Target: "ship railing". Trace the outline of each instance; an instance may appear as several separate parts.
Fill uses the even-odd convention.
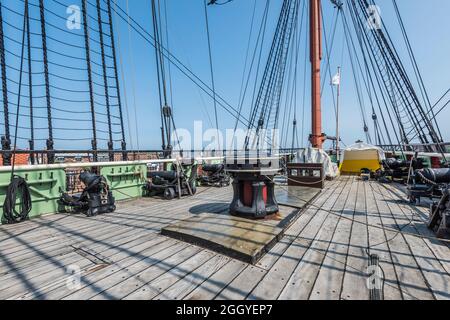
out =
[[[392,145],[380,145],[378,146],[386,152],[397,154],[415,155],[415,153],[419,153],[419,156],[426,156],[428,157],[443,158],[445,154],[446,160],[450,159],[450,142],[445,143],[437,144],[414,144]],[[436,150],[442,150],[442,147],[446,152],[443,153]]]
[[[145,196],[145,187],[148,183],[148,172],[154,170],[163,170],[167,165],[183,163],[187,159],[175,158],[168,159],[157,158],[153,159],[127,161],[81,162],[26,165],[4,166],[0,167],[0,208],[4,202],[12,174],[24,178],[30,190],[32,209],[28,217],[32,218],[43,215],[64,212],[65,208],[60,200],[63,193],[74,194],[80,193],[85,186],[81,182],[79,177],[81,172],[88,171],[101,175],[106,178],[109,187],[117,201],[139,198]],[[212,161],[222,161],[222,157],[210,157],[202,156],[191,160],[201,163]]]

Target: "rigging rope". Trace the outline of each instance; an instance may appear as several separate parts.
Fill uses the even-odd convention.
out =
[[[212,98],[212,89],[196,75],[190,69],[171,53],[165,47],[161,45],[162,55],[180,71],[185,76],[190,80],[202,91]],[[116,12],[120,18],[124,21],[140,36],[147,42],[155,48],[155,40],[158,44],[158,40],[156,39],[119,6],[117,6],[117,10]],[[239,111],[235,108],[216,92],[217,104],[222,107],[225,111],[236,119],[239,119],[239,123],[248,126],[248,119],[242,116],[240,119],[237,115]]]
[[[23,73],[21,72],[19,77],[18,100],[17,105],[16,124],[14,140],[13,158],[10,182],[6,192],[6,195],[3,207],[3,211],[2,222],[9,224],[16,223],[27,220],[32,208],[32,202],[29,188],[25,179],[15,175],[15,166],[16,164],[15,153],[17,146],[17,139],[18,125],[19,121],[22,77]],[[24,65],[25,43],[28,15],[28,0],[25,0],[24,17],[23,22],[22,43],[21,54],[22,58],[20,68],[22,72]],[[20,206],[21,208],[20,212],[16,212],[16,200],[18,195],[20,195],[22,199]]]
[[[238,102],[238,105],[241,106],[241,101],[243,97],[244,91],[243,93],[246,74],[247,68],[250,51],[251,41],[253,33],[255,20],[257,0],[254,0],[252,14],[252,19],[251,17],[249,36],[248,36],[246,52],[244,65],[242,77]]]
[[[96,0],[97,10],[97,18],[100,36],[100,43],[102,62],[103,77],[105,94],[106,107],[108,122],[109,140],[108,142],[109,158],[110,161],[114,161],[114,155],[112,151],[114,150],[114,146],[112,129],[111,114],[110,104],[109,89],[109,85],[107,75],[106,61],[105,56],[104,37],[102,17],[101,10],[100,11],[101,5],[100,0]]]
[[[171,145],[172,135],[172,110],[168,104],[167,91],[167,87],[165,71],[165,60],[161,50],[162,42],[162,36],[159,30],[160,27],[158,17],[158,13],[155,0],[151,0],[151,4],[154,39],[155,57],[157,74],[158,90],[160,111],[161,125],[162,149],[164,152],[164,157],[167,158],[171,157],[173,145]]]
[[[366,135],[366,138],[369,143],[372,143],[371,140],[366,119],[366,113],[364,101],[361,88],[361,84],[360,84],[358,71],[355,64],[357,63],[363,79],[365,84],[366,83],[359,59],[357,55],[353,39],[350,33],[344,32],[351,65],[354,77],[354,81],[357,94],[358,102],[361,114],[363,125],[363,129]],[[354,56],[356,56],[356,62],[355,62]]]
[[[11,150],[11,140],[9,120],[9,109],[8,90],[7,81],[6,64],[4,36],[3,23],[3,5],[0,1],[0,56],[2,79],[2,83],[3,103],[5,135],[1,138],[2,150],[7,151]],[[3,156],[3,161],[4,165],[11,165],[11,155],[8,153]]]
[[[434,120],[439,136],[442,137],[442,135],[433,110],[429,96],[424,83],[423,78],[421,73],[410,41],[398,7],[396,0],[392,0],[398,21],[404,38],[413,67],[419,86],[422,96],[424,100],[428,107],[428,113],[432,112],[431,113],[434,118]]]
[[[208,0],[204,0],[204,6],[205,22],[207,38],[208,46],[209,60],[211,80],[213,95],[213,103],[214,107],[215,121],[217,133],[217,145],[219,150],[221,149],[220,142],[220,132],[218,118],[217,104],[215,84],[214,69],[212,53],[211,40],[209,23],[207,3]]]
[[[375,83],[377,83],[386,110],[388,114],[391,125],[391,128],[397,140],[399,146],[403,145],[402,144],[402,140],[399,136],[395,127],[394,121],[389,108],[387,108],[388,102],[384,92],[389,96],[389,93],[385,86],[382,83],[381,77],[377,72],[373,72],[374,76],[368,71],[369,78],[375,94],[376,99],[379,111],[382,117],[385,130],[388,137],[390,140],[390,130],[389,130],[382,110],[380,101],[377,94],[376,95]],[[370,55],[370,46],[368,38],[363,35],[358,37],[362,54],[367,71],[369,70],[367,59],[371,62],[372,70],[377,70],[378,66],[377,64],[378,62],[375,56]],[[356,34],[361,34],[360,30],[361,26],[358,22],[354,15],[352,10],[348,7]],[[341,15],[344,22],[344,26],[347,30],[348,33],[350,29],[345,13]],[[401,131],[402,124],[398,119],[398,124]],[[397,118],[398,116],[396,110],[394,110]],[[365,56],[367,51],[367,57]],[[376,81],[374,83],[374,77]]]
[[[403,139],[406,144],[410,143],[411,137],[406,135],[406,130],[410,130],[407,126],[413,127],[421,143],[426,144],[433,142],[439,144],[441,140],[437,132],[434,128],[419,100],[405,71],[389,33],[386,28],[378,29],[377,32],[372,32],[364,27],[367,21],[370,17],[367,11],[369,4],[367,0],[348,1],[347,2],[359,25],[359,29],[367,40],[370,45],[372,55],[377,62],[378,72],[381,76],[389,96],[392,106],[397,114],[398,121],[402,130]],[[442,152],[442,148],[438,146],[438,150]]]
[[[87,11],[86,0],[82,0],[82,12],[84,24],[85,47],[86,51],[86,57],[88,78],[88,82],[90,101],[91,116],[93,137],[91,144],[92,150],[97,151],[98,147],[97,137],[96,118],[96,113],[95,108],[93,83],[92,76],[91,61],[90,52],[89,33],[87,17]],[[93,158],[95,163],[98,159],[98,155],[94,151]]]
[[[17,139],[19,122],[20,112],[22,83],[23,77],[24,60],[23,58],[25,54],[25,42],[27,25],[28,15],[28,0],[25,1],[23,24],[22,40],[21,55],[22,59],[21,60],[20,67],[19,82],[17,98],[16,114],[15,125],[14,141],[13,148],[13,159],[12,164],[11,177],[10,181],[11,183],[15,180],[15,176],[14,172],[16,163],[15,154],[17,147]],[[15,206],[15,202],[13,202],[12,205]]]
[[[117,62],[115,42],[114,35],[114,30],[112,14],[111,9],[111,0],[107,0],[108,14],[108,19],[109,29],[111,44],[114,67],[114,77],[116,86],[117,102],[119,109],[120,125],[122,137],[121,147],[123,152],[122,155],[122,160],[125,161],[127,160],[127,155],[125,151],[127,149],[127,145],[125,135],[125,126],[123,118],[122,105],[122,100],[120,94],[119,80],[119,76],[117,68]]]
[[[43,0],[39,0],[40,19],[41,23],[42,46],[44,66],[44,71],[45,87],[47,107],[47,113],[48,133],[49,131],[48,138],[46,144],[47,150],[51,151],[54,150],[53,127],[52,114],[52,110],[50,88],[49,84],[50,82],[49,77],[48,64],[47,47],[46,32],[45,17],[44,8],[44,4]],[[47,155],[49,164],[54,163],[54,153],[50,151]]]
[[[298,19],[299,2],[295,0],[284,0],[282,6],[280,16],[277,25],[274,37],[258,94],[250,116],[250,122],[248,127],[249,133],[251,129],[256,129],[256,133],[251,144],[252,149],[260,144],[260,139],[259,135],[261,130],[270,128],[276,129],[278,125],[281,97],[283,90],[288,57],[294,26],[297,25]],[[251,137],[247,135],[244,148],[249,151]],[[273,142],[270,138],[268,142],[270,149]]]
[[[33,101],[33,78],[32,73],[31,50],[31,35],[29,13],[29,4],[28,0],[25,0],[26,12],[26,20],[27,42],[28,68],[28,75],[29,103],[30,127],[30,135],[29,146],[30,150],[34,150],[35,142],[34,121],[33,114],[34,116]],[[35,155],[31,153],[30,158],[31,164],[35,164]],[[20,102],[18,105],[20,106]]]
[[[79,45],[65,38],[61,40],[43,33],[41,28],[45,29],[52,24],[42,18],[42,13],[48,13],[52,11],[47,8],[42,9],[41,3],[35,4],[29,3],[34,7],[38,8],[40,15],[39,20],[28,15],[29,25],[31,21],[36,21],[41,25],[40,32],[34,32],[28,27],[26,31],[27,37],[28,56],[21,57],[14,46],[15,45],[21,46],[22,43],[14,36],[14,33],[9,30],[9,34],[4,36],[12,46],[4,51],[9,57],[16,58],[19,63],[22,59],[28,63],[28,68],[21,71],[15,67],[16,63],[11,61],[7,65],[5,61],[5,69],[17,72],[17,76],[21,73],[28,75],[28,83],[21,82],[21,86],[27,87],[28,94],[21,94],[22,98],[29,100],[27,103],[21,103],[20,108],[28,109],[26,114],[20,115],[30,119],[29,127],[22,125],[17,127],[22,130],[28,130],[30,136],[28,143],[30,149],[35,149],[30,147],[33,141],[45,141],[37,138],[33,130],[38,130],[43,128],[35,128],[34,120],[49,120],[48,111],[77,114],[91,114],[93,119],[96,115],[107,118],[108,116],[107,112],[93,111],[88,111],[88,106],[92,100],[95,106],[107,107],[107,103],[102,103],[101,100],[106,98],[106,94],[102,94],[96,91],[105,87],[99,82],[93,81],[93,86],[92,95],[96,98],[90,98],[90,90],[87,90],[90,79],[78,75],[89,72],[87,67],[80,67],[79,61],[86,63],[86,58],[82,58],[81,50],[80,54],[74,53],[66,53],[60,48],[63,46],[71,46],[74,50],[82,49],[86,51],[86,42],[85,35],[72,32],[68,32],[74,35],[83,37],[84,41],[84,45]],[[61,128],[56,122],[58,121],[73,122],[88,122],[83,119],[78,117],[74,118],[54,117],[51,112],[52,123],[51,130],[52,130],[53,140],[64,141],[73,139],[64,139],[64,136],[60,137],[56,136],[53,131],[72,131],[71,126]],[[111,119],[121,119],[120,110],[120,94],[109,95],[111,111],[118,114],[110,114]],[[46,99],[48,103],[47,91],[44,95],[37,95],[32,91],[40,89],[41,87],[46,90],[52,91],[50,97],[52,103],[45,107],[35,100]],[[3,77],[5,83],[11,83],[13,87],[19,84],[15,74],[8,77]],[[5,20],[2,22],[15,31],[24,32],[18,25]],[[45,59],[34,59],[35,52],[31,50],[35,50],[43,54],[47,51],[50,56]],[[105,121],[97,121],[98,128],[95,129],[100,133],[109,133],[101,127],[109,123]],[[53,55],[63,58],[65,62],[69,59],[74,59],[79,64],[71,63],[58,63],[58,60],[54,59]],[[32,36],[41,38],[42,46],[33,46]],[[6,96],[6,102],[9,96],[17,96],[16,92],[7,89],[3,91]],[[3,110],[4,115],[7,120],[3,122],[9,126],[8,118],[16,114]],[[116,85],[108,85],[108,90],[117,90],[119,93],[119,86],[117,82]],[[91,69],[91,74],[102,78],[104,74]],[[44,83],[34,83],[33,78],[42,76]],[[12,15],[21,15],[23,14],[11,8],[7,8]],[[86,104],[86,111],[77,107],[75,110],[72,104],[82,105]],[[123,141],[123,132],[113,129],[112,133],[114,136],[122,134]],[[35,64],[44,66],[41,72],[37,66],[35,71],[31,69]],[[92,66],[102,67],[102,64],[96,62],[91,60]],[[106,74],[107,79],[115,80],[115,75],[111,74]],[[47,116],[40,115],[40,110],[47,110]],[[114,66],[106,65],[107,70],[114,70]],[[89,54],[95,54],[100,52],[90,49]],[[100,44],[100,41],[90,38],[88,42],[92,41]],[[107,27],[109,23],[105,20],[101,24]],[[118,127],[117,123],[111,121],[111,126]],[[54,95],[53,89],[58,92],[59,96]],[[105,43],[105,48],[113,47]],[[108,64],[115,61],[107,59]],[[80,97],[74,99],[72,93],[76,93],[75,97]],[[63,102],[66,104],[61,106],[58,102]],[[67,85],[60,85],[61,82],[67,83]],[[113,58],[115,51],[110,53]],[[87,19],[83,19],[82,26]],[[69,72],[65,69],[76,72],[76,73]],[[78,130],[85,131],[84,127]],[[47,145],[51,144],[48,138]],[[110,34],[103,33],[112,38]],[[4,147],[5,151],[11,149]],[[46,40],[49,40],[49,48]],[[20,133],[16,136],[20,139]],[[114,142],[118,141],[113,137]],[[108,13],[103,8],[102,11]],[[109,56],[109,52],[104,54]],[[86,83],[86,89],[83,87]],[[47,77],[49,81],[45,81]],[[86,98],[82,97],[86,94]],[[30,158],[34,158],[32,154]]]
[[[119,62],[121,78],[123,86],[124,99],[126,119],[128,126],[128,134],[130,141],[132,151],[134,149],[134,145],[132,129],[130,115],[128,100],[127,91],[127,87],[125,79],[125,71],[123,63],[122,51],[121,46],[121,41],[120,30],[117,34],[117,47],[119,59]],[[117,15],[114,11],[115,19],[113,22],[117,23]],[[116,0],[113,0],[114,7],[118,6],[117,5]],[[137,123],[136,122],[136,131],[138,127]],[[110,5],[109,9],[113,8]],[[116,29],[118,30],[117,26],[116,24]]]
[[[128,49],[129,53],[128,55],[131,66],[131,85],[132,89],[134,118],[135,130],[136,144],[139,151],[140,151],[140,144],[139,131],[137,111],[136,90],[136,68],[134,59],[134,55],[132,41],[132,37],[129,10],[129,1],[127,0],[126,3],[126,14],[128,18],[127,24],[128,26],[128,34],[127,32],[128,40]],[[113,10],[117,15],[117,11],[114,10],[115,8],[120,8],[116,2]]]
[[[243,106],[246,98],[247,92],[251,77],[257,55],[258,55],[258,59],[256,69],[256,73],[254,81],[254,85],[252,98],[251,105],[253,105],[256,98],[257,83],[259,79],[259,75],[262,58],[262,52],[264,44],[265,39],[267,22],[270,4],[270,0],[266,0],[265,8],[263,13],[259,30],[252,57],[251,63],[248,72],[247,81],[246,79],[244,90],[239,101],[238,112],[234,128],[234,135],[236,134],[237,128],[240,122],[242,115]],[[232,150],[234,142],[232,140],[230,147]],[[244,72],[245,74],[245,67]],[[250,47],[250,41],[249,44]]]
[[[169,30],[169,26],[167,10],[167,0],[163,0],[164,2],[164,22],[166,42],[166,46],[168,51],[170,51]],[[168,72],[169,82],[170,100],[170,104],[172,108],[172,112],[174,109],[173,88],[172,77],[171,65],[169,62],[168,64]]]

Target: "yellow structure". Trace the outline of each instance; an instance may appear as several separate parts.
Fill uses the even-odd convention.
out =
[[[384,152],[378,147],[362,143],[358,143],[345,149],[341,157],[341,164],[340,169],[341,173],[346,174],[359,174],[362,169],[368,169],[374,171],[381,169],[381,163],[385,158]]]

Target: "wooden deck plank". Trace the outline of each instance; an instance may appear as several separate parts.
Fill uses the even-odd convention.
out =
[[[354,221],[352,228],[347,260],[341,294],[341,299],[362,300],[369,300],[369,291],[367,285],[367,277],[366,272],[368,265],[368,257],[366,251],[368,247],[368,236],[366,222],[367,224],[367,217],[364,188],[362,184],[364,183],[359,178],[354,182],[358,184],[357,199],[355,204],[353,218],[356,223]]]
[[[194,300],[213,299],[265,299],[269,298],[288,299],[367,299],[368,291],[366,286],[367,246],[380,257],[386,280],[385,299],[449,299],[450,248],[447,243],[395,233],[378,227],[398,228],[424,236],[432,235],[423,222],[428,217],[426,208],[416,208],[399,201],[405,193],[394,185],[382,186],[375,182],[365,183],[358,181],[346,184],[356,178],[342,177],[326,184],[326,188],[309,208],[286,230],[285,235],[260,261],[255,267],[185,243],[177,243],[158,234],[163,227],[206,210],[217,212],[225,210],[232,195],[230,189],[201,189],[195,197],[169,202],[158,199],[139,199],[119,203],[119,209],[114,213],[93,218],[78,216],[46,216],[13,226],[0,226],[0,275],[0,297],[12,299],[88,299],[190,299]],[[67,289],[65,269],[70,265],[82,265],[82,287],[75,291]],[[73,245],[93,254],[88,259],[74,251]],[[356,185],[360,186],[354,206],[347,205],[354,200]],[[98,259],[103,259],[111,265],[101,265]],[[348,197],[349,201],[342,200],[340,195]]]
[[[377,201],[378,194],[374,192],[373,182],[365,184],[367,206],[369,242],[370,254],[376,254],[380,259],[379,263],[384,273],[384,290],[383,295],[385,300],[402,300],[402,293],[400,289],[391,254],[390,247],[386,233],[378,228],[373,226],[382,227],[380,212]]]
[[[153,299],[161,293],[163,292],[175,283],[197,269],[216,256],[216,254],[207,250],[203,250],[160,276],[146,284],[137,290],[123,298],[126,300],[149,300]]]
[[[242,300],[246,299],[249,294],[261,280],[267,272],[266,270],[256,267],[257,266],[248,265],[238,276],[213,298],[219,300]]]
[[[340,214],[331,242],[326,252],[312,290],[311,289],[310,299],[315,300],[339,300],[344,276],[352,225],[352,222],[348,220],[339,218],[343,215],[348,216],[353,215],[356,200],[356,191],[357,185],[352,181],[346,202],[342,208],[335,206],[332,210],[335,212]]]
[[[219,270],[226,264],[230,261],[230,258],[222,255],[217,255],[211,259],[198,268],[181,279],[164,291],[154,298],[156,300],[181,300],[190,293],[198,286],[203,282],[213,275]]]
[[[111,223],[111,217],[120,219],[144,217],[148,217],[147,213],[150,207],[154,213],[149,216],[163,220],[168,219],[167,223],[171,223],[178,218],[177,215],[171,215],[178,209],[185,209],[185,204],[184,199],[180,200],[176,199],[170,202],[152,198],[142,198],[131,201],[126,201],[119,203],[118,210],[114,213],[108,214],[108,219],[103,215],[89,218],[82,215],[59,214],[46,216],[27,221],[18,225],[1,226],[0,231],[4,236],[1,243],[7,248],[11,241],[14,248],[17,244],[15,241],[19,238],[24,241],[31,242],[38,240],[36,237],[45,238],[54,233],[57,226],[61,228],[66,227],[70,227],[80,229],[91,226],[93,221],[107,223]],[[202,190],[202,191],[191,199],[192,205],[205,202],[201,192],[208,191],[209,199],[211,201],[224,198],[223,194],[211,189]],[[165,216],[157,215],[159,210],[165,212]],[[177,212],[178,216],[181,213]]]
[[[61,236],[58,242],[42,248],[31,243],[26,245],[30,246],[25,254],[15,257],[0,255],[0,265],[6,261],[11,265],[15,265],[20,264],[22,268],[33,265],[43,257],[49,258],[71,253],[73,250],[72,246],[81,247],[90,245],[92,243],[98,244],[99,243],[107,245],[108,243],[101,241],[127,231],[125,228],[131,229],[132,228],[142,229],[148,232],[154,231],[155,233],[159,231],[161,227],[173,220],[161,222],[152,218],[149,223],[145,223],[145,220],[141,220],[132,226],[120,222],[115,220],[109,221],[112,216],[103,216],[101,220],[108,220],[108,224],[114,224],[110,227],[105,228],[102,221],[90,220],[92,233],[81,230],[74,230],[66,228],[60,231]],[[171,216],[175,218],[179,216],[181,211],[185,212],[185,205],[180,205],[179,210],[174,210],[167,214],[165,219]],[[21,263],[26,260],[26,264]],[[63,240],[68,239],[67,242]]]
[[[109,257],[118,252],[125,249],[127,245],[135,246],[145,241],[148,241],[157,236],[154,234],[149,234],[142,231],[128,230],[123,233],[118,234],[108,239],[108,244],[102,243],[92,245],[81,248],[95,254],[99,254],[104,257]],[[50,268],[55,265],[55,261],[52,259],[41,259],[30,265],[21,264],[20,272],[30,274],[29,272],[34,272],[41,269]],[[82,258],[75,250],[72,252],[65,255],[58,256],[59,265],[66,265],[64,259],[68,259],[72,257]],[[0,281],[3,282],[16,275],[17,269],[12,270],[7,270],[0,274]]]
[[[78,289],[82,289],[92,283],[92,281],[101,279],[106,276],[128,266],[147,253],[150,254],[159,250],[163,250],[169,246],[174,245],[174,243],[168,243],[164,240],[156,237],[151,240],[138,245],[117,254],[118,255],[122,255],[122,259],[110,265],[106,265],[101,268],[85,269],[81,269],[81,287]],[[65,282],[67,275],[60,278],[57,278],[45,284],[41,284],[39,290],[28,293],[26,296],[31,296],[32,299],[48,299],[53,300],[60,299],[74,292],[74,290],[66,286]]]
[[[98,228],[101,226],[96,226],[95,231],[92,233],[87,232],[85,233],[81,230],[74,231],[74,239],[69,239],[65,236],[58,237],[49,244],[40,245],[32,243],[28,244],[26,249],[21,251],[3,255],[2,256],[13,262],[17,263],[25,260],[32,261],[31,258],[37,254],[35,253],[41,254],[45,252],[54,255],[58,255],[62,253],[68,253],[72,250],[71,245],[79,245],[80,243],[87,242],[91,239],[102,240],[100,236],[108,237],[114,233],[112,232],[123,232],[123,228],[113,226],[106,228]],[[0,263],[0,268],[4,265]]]
[[[78,215],[70,216],[66,223],[61,225],[57,224],[52,225],[51,230],[46,230],[46,227],[42,228],[39,233],[44,237],[48,238],[49,241],[43,242],[43,246],[41,247],[41,240],[28,242],[21,237],[15,238],[15,242],[12,248],[15,254],[20,255],[22,252],[21,248],[29,249],[42,248],[57,244],[63,245],[69,242],[71,243],[77,241],[78,238],[84,238],[81,236],[90,235],[92,231],[94,234],[101,229],[105,233],[112,228],[127,226],[123,224],[123,214],[119,217],[115,217],[114,214],[109,214],[108,217],[104,216],[99,216],[90,218]],[[137,218],[136,212],[137,208],[131,207],[126,207],[126,210],[130,211],[127,216]],[[80,220],[84,225],[79,225]],[[35,223],[39,223],[38,218]],[[140,221],[141,224],[144,221]]]
[[[414,221],[413,225],[417,233],[425,237],[423,240],[430,249],[434,254],[439,261],[443,268],[450,274],[450,243],[432,239],[436,236],[435,233],[426,226],[429,216],[429,207],[425,208],[421,206],[413,206],[406,204],[400,204],[405,210],[410,212],[418,217],[417,221]],[[391,191],[396,188],[392,185],[385,186],[387,192]],[[397,193],[395,193],[395,199],[401,199]],[[407,194],[403,194],[402,197],[405,198]],[[425,238],[430,237],[432,238]]]
[[[114,235],[123,233],[125,228],[115,227],[113,232],[107,232],[111,229],[102,230],[100,227],[95,235],[85,234],[79,234],[80,237],[85,238],[81,241],[62,244],[57,244],[43,248],[35,247],[31,244],[31,250],[28,252],[18,257],[9,258],[8,256],[1,256],[2,264],[8,264],[9,269],[13,268],[17,269],[16,266],[26,267],[27,266],[31,266],[45,259],[58,259],[59,256],[73,252],[76,247],[85,247],[95,243],[108,244],[109,237]]]
[[[198,253],[203,249],[193,246],[189,246],[176,254],[140,272],[133,275],[122,282],[95,296],[91,299],[96,300],[116,299],[118,300],[122,299],[133,292],[139,289],[148,283],[172,269]]]
[[[311,220],[315,216],[316,211],[306,209],[294,223],[288,229],[285,233],[285,236],[255,265],[268,271],[283,254],[297,237],[304,228]],[[340,184],[345,182],[340,179],[328,183],[325,190],[323,190],[321,194],[313,203],[313,208],[321,208],[332,194],[336,192],[339,192]]]
[[[425,279],[435,298],[448,300],[450,297],[450,276],[436,257],[434,253],[423,239],[409,235],[402,235],[408,246]],[[409,204],[405,204],[403,199],[393,196],[393,193],[388,193],[386,188],[380,188],[381,191],[386,198],[395,201],[392,204],[395,213],[393,216],[397,226],[401,225],[405,225],[403,231],[415,234],[420,235],[414,222],[410,224],[411,218],[406,215],[406,211],[410,211],[410,215],[415,216],[414,212]],[[423,223],[421,220],[419,223]]]
[[[108,270],[100,275],[97,273],[93,273],[93,277],[85,277],[85,280],[88,284],[82,289],[72,293],[64,298],[64,300],[70,300],[89,299],[97,295],[105,292],[110,288],[116,285],[118,285],[126,279],[150,266],[160,263],[165,259],[180,252],[189,246],[186,244],[168,240],[161,243],[160,247],[155,246],[150,250],[148,250],[136,255],[135,259],[128,259],[125,265],[123,262],[113,267],[119,267],[112,271]]]
[[[229,215],[228,210],[228,206],[224,206],[223,211],[219,213],[206,212],[201,214],[163,228],[160,234],[197,245],[245,262],[255,264],[283,235],[284,230],[288,228],[288,225],[300,215],[299,210],[291,207],[280,206],[279,215],[280,219],[256,220],[252,220]]]
[[[144,246],[144,243],[152,240],[156,236],[152,235],[148,235],[135,237],[128,239],[122,243],[112,243],[110,248],[107,248],[103,251],[99,251],[99,253],[110,261],[117,262],[129,255],[131,250],[139,250],[139,248]],[[40,284],[38,290],[29,290],[11,298],[20,299],[35,299],[48,292],[63,285],[55,279],[48,284]],[[21,271],[26,275],[27,280],[42,273],[49,272],[56,267],[54,261],[50,261],[49,264],[44,264],[42,267],[34,269]],[[58,260],[61,264],[60,268],[67,270],[68,264]],[[17,281],[10,281],[6,280],[5,282],[10,286]],[[77,265],[78,261],[77,262],[70,265]],[[81,259],[82,257],[77,254],[76,255]]]
[[[391,251],[391,255],[399,284],[404,299],[409,299],[432,300],[434,297],[427,284],[405,240],[400,233],[388,230],[386,230],[386,237],[388,238]],[[392,229],[398,229],[398,226],[393,218],[392,207],[388,200],[383,196],[379,185],[375,185],[378,196],[378,206],[383,227],[388,227]]]
[[[109,219],[106,219],[104,215],[92,217],[86,217],[80,214],[57,214],[53,215],[61,218],[48,222],[45,218],[38,218],[28,221],[22,223],[25,224],[32,224],[33,228],[26,232],[17,234],[14,228],[19,225],[13,225],[11,228],[7,229],[8,237],[2,241],[2,245],[5,249],[9,247],[18,248],[23,243],[35,243],[44,240],[51,240],[59,231],[64,232],[65,228],[69,228],[86,231],[92,228],[92,225],[97,222],[112,223],[111,218],[113,214],[108,215]],[[131,216],[141,209],[137,207],[130,205],[130,202],[125,202],[120,204],[121,208],[126,208],[127,214]],[[17,240],[21,240],[21,242],[17,242]]]
[[[356,200],[355,193],[357,185],[354,182],[354,178],[350,177],[343,191],[335,202],[330,210],[333,214],[327,212],[327,219],[323,226],[312,242],[306,253],[302,258],[291,276],[288,283],[281,294],[279,299],[300,300],[304,300],[308,299],[313,295],[317,295],[320,291],[312,291],[317,282],[317,278],[319,274],[333,237],[341,215],[349,211],[353,212]],[[340,283],[333,287],[332,290],[340,290]],[[323,284],[318,284],[319,288]],[[299,236],[302,238],[303,234]]]
[[[121,246],[119,250],[107,250],[110,252],[105,252],[105,257],[111,263],[101,263],[99,264],[95,263],[92,267],[86,268],[80,268],[81,274],[84,277],[96,272],[99,274],[101,270],[108,269],[129,259],[140,252],[148,249],[152,246],[161,245],[164,241],[164,239],[159,239],[156,237],[143,237]],[[50,281],[39,283],[37,290],[29,290],[25,292],[20,292],[17,298],[24,299],[45,299],[50,294],[57,294],[62,295],[66,288],[65,281],[69,274],[63,274],[59,276],[54,275]],[[44,271],[44,273],[51,273],[55,269],[54,267]],[[62,266],[58,269],[67,270],[67,266]],[[73,264],[71,266],[78,266],[77,264]]]
[[[189,300],[210,300],[212,299],[227,286],[230,282],[234,280],[237,275],[246,267],[245,263],[235,260],[231,260],[223,267],[201,284],[194,290],[189,294],[182,299]]]
[[[1,243],[6,245],[8,241],[13,241],[19,236],[23,237],[28,236],[28,232],[32,237],[37,235],[36,231],[38,230],[42,232],[47,227],[52,227],[52,225],[59,222],[60,223],[68,226],[75,222],[71,220],[75,217],[80,217],[75,221],[78,223],[88,223],[89,221],[98,219],[102,220],[104,216],[85,218],[80,215],[54,214],[50,214],[16,225],[4,225],[0,227],[0,237]],[[159,207],[166,212],[170,209],[179,206],[184,207],[184,198],[181,200],[176,199],[170,202],[156,198],[140,198],[121,202],[118,212],[125,214],[129,212],[123,212],[122,208],[127,208],[134,207],[138,210],[144,211],[151,207],[155,209]],[[200,188],[197,194],[189,200],[195,202],[205,201],[204,193],[208,193],[208,201],[217,198],[222,200],[226,198],[223,193],[223,189],[209,188]],[[30,240],[32,239],[23,238],[23,240]]]
[[[54,258],[56,259],[53,260],[57,260],[58,260],[56,264],[57,265],[62,269],[66,269],[65,268],[61,268],[62,265],[64,265],[64,261],[60,262],[59,259]],[[39,254],[39,259],[40,257],[42,262],[42,254]],[[181,205],[180,208],[185,208],[185,205]],[[112,234],[110,232],[108,236],[112,236]],[[104,218],[110,218],[108,215],[108,217],[104,216]],[[99,239],[97,237],[96,241],[97,243]],[[106,230],[101,230],[101,232],[104,232]],[[30,261],[26,261],[30,263],[32,262]],[[53,262],[52,264],[55,265],[54,261]],[[28,278],[31,275],[27,275]],[[30,265],[30,269],[32,266],[33,265]],[[96,229],[100,229],[102,228],[98,228]],[[135,233],[137,232],[135,231],[134,231]],[[11,284],[9,285],[14,285],[12,284]],[[202,201],[201,199],[200,202]],[[109,245],[109,240],[108,243]],[[41,286],[43,285],[42,283]],[[213,198],[212,196],[211,198]],[[106,234],[108,234],[107,232]],[[31,258],[30,260],[32,260]]]
[[[308,250],[314,241],[315,238],[322,233],[323,227],[326,227],[330,220],[328,218],[330,213],[326,210],[318,209],[313,220],[302,231],[299,236],[278,261],[274,265],[250,295],[248,299],[277,299],[290,279],[295,269],[298,265],[299,261],[303,259],[304,255]],[[345,184],[340,192],[336,192],[330,197],[328,199],[324,207],[328,205],[331,209],[335,204],[341,200],[341,193],[345,188]],[[314,279],[307,279],[312,283],[313,283]]]
[[[146,249],[151,245],[155,245],[159,243],[164,241],[164,239],[159,238],[155,235],[147,235],[149,236],[138,237],[130,241],[128,241],[119,247],[107,249],[107,250],[101,253],[114,263],[119,264],[126,262],[129,257],[134,255]],[[21,296],[15,297],[18,299],[39,299],[46,296],[51,292],[57,292],[60,288],[66,285],[60,281],[54,281],[46,285],[42,285],[39,292],[30,291],[20,295]],[[81,270],[83,277],[92,273],[91,270]]]

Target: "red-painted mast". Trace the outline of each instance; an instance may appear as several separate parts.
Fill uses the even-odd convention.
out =
[[[312,133],[309,140],[314,148],[322,148],[324,140],[324,136],[322,132],[321,96],[321,78],[320,73],[322,54],[322,33],[321,0],[310,0],[310,48],[311,72],[312,94]]]

